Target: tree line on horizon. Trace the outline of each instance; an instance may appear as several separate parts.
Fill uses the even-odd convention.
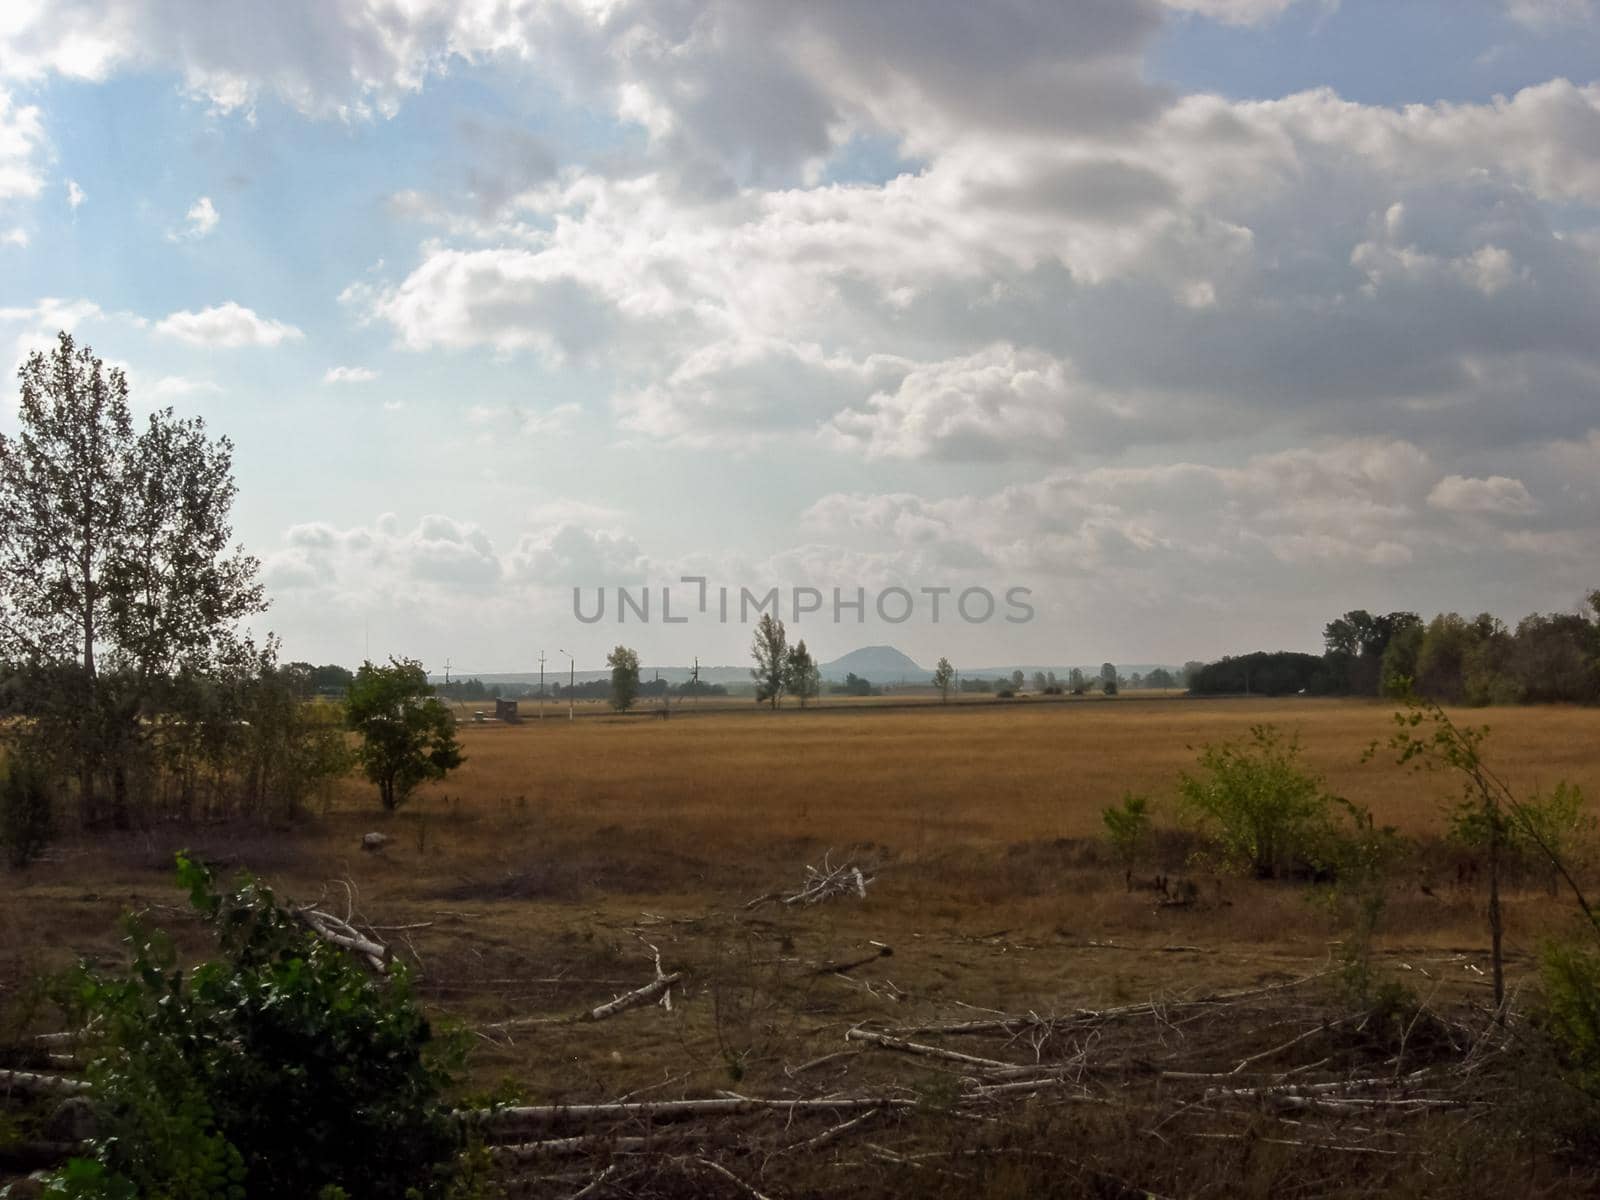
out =
[[[1187,683],[1192,694],[1286,694],[1386,696],[1411,688],[1417,695],[1442,703],[1479,706],[1526,703],[1600,703],[1600,592],[1598,588],[1585,598],[1586,611],[1529,614],[1512,627],[1487,612],[1469,618],[1450,611],[1426,621],[1416,612],[1398,611],[1375,615],[1365,610],[1351,610],[1325,625],[1323,655],[1283,651],[1228,656],[1190,671]]]

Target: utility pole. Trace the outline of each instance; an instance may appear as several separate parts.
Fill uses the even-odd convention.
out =
[[[540,670],[539,699],[539,719],[542,720],[544,716],[545,682],[544,675],[545,653],[541,650],[539,658]]]
[[[569,721],[575,720],[574,701],[573,690],[575,686],[575,659],[570,653],[559,649],[558,653],[565,655],[569,658]]]

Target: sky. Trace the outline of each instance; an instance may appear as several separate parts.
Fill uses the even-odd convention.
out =
[[[135,408],[198,415],[234,443],[236,537],[259,560],[272,606],[255,625],[282,638],[285,657],[352,664],[395,654],[464,672],[597,667],[619,642],[656,664],[744,662],[756,606],[776,587],[780,615],[821,659],[888,642],[925,664],[1178,662],[1261,648],[1319,650],[1323,623],[1350,607],[1520,614],[1571,609],[1600,581],[1600,8],[1598,0],[706,0],[210,0],[13,0],[0,8],[0,358],[12,367],[63,329],[127,372]],[[0,399],[0,431],[16,428],[14,374]]]

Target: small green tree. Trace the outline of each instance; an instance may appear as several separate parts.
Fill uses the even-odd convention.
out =
[[[640,683],[639,677],[640,667],[637,652],[619,644],[608,654],[606,662],[611,669],[611,685],[610,704],[615,711],[626,712],[631,708],[638,694]]]
[[[392,657],[387,667],[364,662],[347,694],[346,725],[360,736],[357,757],[367,778],[377,785],[384,811],[395,811],[422,782],[441,779],[465,760],[456,736],[454,719],[445,704],[435,699],[420,661]]]
[[[769,613],[764,613],[756,628],[752,645],[752,654],[756,664],[751,673],[756,683],[757,703],[767,702],[774,710],[778,707],[784,690],[788,653],[786,633],[783,623]]]
[[[1491,963],[1495,1002],[1503,1017],[1504,994],[1503,923],[1500,899],[1501,879],[1508,854],[1528,849],[1540,856],[1569,887],[1591,929],[1600,937],[1600,917],[1575,879],[1566,856],[1588,826],[1582,811],[1582,793],[1562,783],[1549,797],[1537,797],[1531,802],[1519,800],[1508,784],[1487,762],[1482,751],[1490,731],[1488,726],[1458,726],[1437,703],[1417,697],[1404,677],[1392,682],[1406,709],[1393,715],[1397,726],[1388,743],[1400,762],[1419,770],[1445,770],[1461,776],[1463,797],[1448,813],[1452,838],[1483,851],[1486,860],[1489,891],[1487,913],[1491,942]],[[1374,742],[1367,756],[1378,751]]]
[[[1123,868],[1126,886],[1130,892],[1133,888],[1133,873],[1149,842],[1152,830],[1152,819],[1148,797],[1129,792],[1124,794],[1119,805],[1105,808],[1102,812],[1102,819],[1110,842],[1120,864]]]
[[[947,658],[941,657],[938,661],[932,680],[933,684],[939,691],[942,703],[947,703],[956,672]]]
[[[1377,934],[1388,906],[1392,871],[1405,846],[1395,827],[1378,825],[1370,809],[1336,796],[1333,802],[1344,810],[1350,824],[1326,839],[1324,854],[1333,881],[1324,898],[1345,934],[1340,950],[1340,977],[1347,994],[1358,1003],[1369,1004],[1374,998],[1378,974],[1374,950]]]
[[[135,959],[125,978],[103,978],[81,969],[72,987],[72,1017],[92,1033],[90,1074],[98,1126],[91,1159],[70,1163],[44,1194],[111,1200],[140,1196],[179,1200],[249,1200],[343,1194],[386,1200],[443,1195],[461,1140],[440,1098],[448,1077],[435,1060],[438,1047],[398,964],[387,979],[374,978],[346,952],[305,930],[267,889],[246,878],[220,893],[205,869],[180,854],[177,868],[195,909],[215,936],[221,956],[185,971],[165,939],[129,922]]]
[[[1301,766],[1298,738],[1283,736],[1272,724],[1253,725],[1248,742],[1207,744],[1199,755],[1199,774],[1182,773],[1179,790],[1181,802],[1213,835],[1225,866],[1264,878],[1280,877],[1295,866],[1317,866],[1327,841],[1331,797],[1324,791],[1321,779]]]

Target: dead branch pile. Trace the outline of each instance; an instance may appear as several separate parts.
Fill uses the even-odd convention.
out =
[[[867,875],[860,866],[850,861],[835,867],[828,852],[820,868],[807,864],[801,887],[792,893],[776,891],[757,897],[746,904],[746,910],[754,910],[766,904],[776,902],[789,906],[811,906],[836,897],[853,895],[865,900],[867,888],[877,877]]]
[[[961,1179],[980,1171],[984,1155],[1034,1155],[1074,1164],[1096,1195],[1162,1195],[1158,1180],[1129,1180],[1092,1156],[1045,1140],[1026,1147],[1003,1134],[1049,1113],[1075,1111],[1131,1129],[1151,1159],[1175,1145],[1217,1144],[1240,1138],[1292,1146],[1336,1172],[1339,1161],[1396,1162],[1419,1155],[1418,1120],[1474,1121],[1506,1099],[1512,1084],[1506,1051],[1518,1036],[1515,1016],[1503,1024],[1487,1011],[1446,1015],[1421,1004],[1401,1021],[1339,1011],[1312,976],[1239,992],[1165,998],[1099,1010],[995,1015],[990,1019],[848,1028],[843,1049],[785,1071],[794,1088],[778,1096],[728,1093],[676,1100],[535,1106],[460,1112],[504,1174],[532,1194],[563,1181],[569,1195],[625,1195],[647,1190],[646,1181],[685,1169],[686,1157],[717,1170],[722,1190],[773,1196],[795,1190],[797,1171],[869,1170]],[[950,1149],[952,1124],[963,1132],[960,1152]],[[895,1070],[895,1062],[915,1060],[916,1071]]]
[[[378,974],[385,974],[391,957],[391,949],[379,940],[369,925],[365,934],[357,927],[356,892],[353,884],[347,880],[338,880],[346,895],[346,913],[342,918],[326,910],[321,899],[309,905],[291,906],[290,910],[297,919],[314,933],[328,942],[360,956]]]

